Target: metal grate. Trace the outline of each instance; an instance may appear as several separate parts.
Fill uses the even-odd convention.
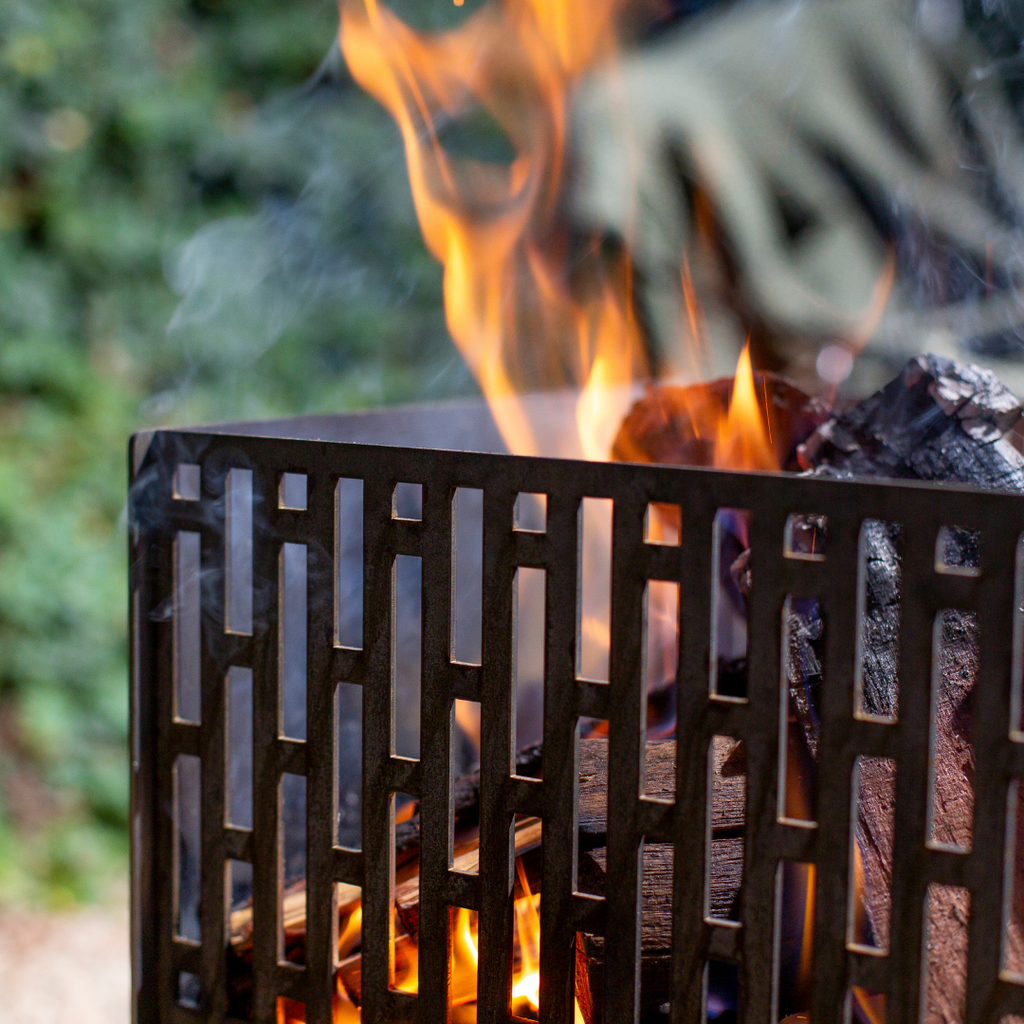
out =
[[[923,903],[932,882],[966,887],[971,896],[966,1021],[999,1021],[1004,1013],[1024,1014],[1024,988],[1000,976],[1010,793],[1024,768],[1024,747],[1009,726],[1021,666],[1018,553],[1024,518],[1022,497],[915,485],[849,482],[188,432],[162,432],[136,440],[131,504],[134,1007],[139,1024],[225,1020],[226,862],[252,864],[255,1021],[270,1024],[280,996],[302,1001],[310,1024],[329,1022],[335,965],[334,883],[359,884],[363,894],[362,1021],[448,1020],[449,907],[479,911],[478,1021],[509,1020],[512,917],[511,824],[516,813],[543,819],[541,1022],[572,1022],[576,933],[605,934],[604,1019],[609,1024],[637,1019],[639,966],[638,904],[643,843],[674,843],[670,1020],[678,1024],[704,1021],[703,980],[709,958],[738,964],[743,1024],[773,1022],[778,948],[778,864],[783,860],[816,864],[812,1020],[842,1021],[851,985],[886,994],[888,1024],[917,1024],[922,992]],[[972,850],[961,853],[927,843],[933,621],[944,608],[972,611],[977,619],[980,655],[973,709],[977,765]],[[816,599],[825,620],[817,827],[790,822],[779,815],[782,611],[789,596]],[[854,716],[861,527],[866,518],[904,525],[899,719],[891,723]],[[885,957],[848,945],[852,778],[857,755],[892,758],[897,764],[890,951]],[[651,579],[681,584],[676,802],[641,798],[644,594]],[[715,518],[721,508],[751,509],[752,590],[749,625],[749,682],[746,700],[709,694]],[[747,754],[747,822],[740,927],[704,919],[708,840],[708,750],[714,736],[743,738]],[[512,776],[513,578],[522,565],[546,570],[543,781]],[[577,672],[580,507],[585,496],[614,502],[609,683],[582,681]],[[401,555],[422,558],[422,675],[419,760],[393,755],[393,568]],[[419,797],[422,827],[419,995],[389,990],[395,792]],[[573,891],[580,715],[609,721],[607,896],[602,899]],[[453,495],[458,487],[483,490],[483,625],[480,666],[452,661]],[[482,703],[479,876],[450,871],[452,705],[456,698]],[[305,777],[306,966],[281,961],[282,780]],[[338,683],[358,684],[363,694],[361,851],[336,846],[334,697]],[[339,647],[337,495],[341,479],[362,480],[363,620],[361,649]],[[284,730],[281,609],[286,545],[305,545],[305,725]],[[196,922],[174,922],[178,865],[173,813],[178,756],[199,758],[200,897]],[[243,679],[252,670],[252,828],[240,826],[226,803],[228,678]],[[936,544],[949,525],[980,532],[980,572],[937,571]],[[826,556],[800,557],[784,543],[793,513],[827,517]],[[682,507],[679,546],[645,542],[645,513],[652,502]],[[521,492],[548,496],[544,532],[514,529],[514,508]],[[421,484],[421,519],[395,515],[398,484]]]

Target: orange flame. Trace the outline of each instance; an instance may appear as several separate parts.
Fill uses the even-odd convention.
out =
[[[763,418],[755,384],[748,343],[744,348],[738,361],[727,417],[719,423],[715,442],[714,465],[720,468],[742,469],[758,471],[773,471],[779,469],[779,461],[769,438],[770,426],[768,405],[766,401]]]
[[[632,314],[628,260],[590,259],[570,288],[567,276],[569,238],[556,215],[565,173],[568,98],[586,69],[616,54],[618,18],[627,0],[495,0],[450,32],[430,35],[416,33],[378,0],[341,0],[341,47],[355,80],[388,109],[402,132],[416,211],[427,248],[444,265],[444,300],[449,330],[485,394],[510,450],[523,454],[538,453],[538,443],[515,395],[525,390],[584,385],[577,417],[582,451],[590,458],[607,458],[613,429],[627,406],[622,394],[648,371],[641,334]],[[444,149],[437,127],[442,118],[456,118],[476,108],[487,112],[504,132],[517,155],[508,165],[454,157]]]
[[[528,1018],[539,1014],[540,976],[540,927],[539,914],[540,894],[532,892],[522,860],[517,857],[515,863],[521,896],[514,903],[513,960],[516,964],[512,980],[512,1001]],[[477,980],[479,956],[478,917],[477,913],[459,907],[453,912],[451,924],[452,946],[450,997],[451,1008],[471,1006],[477,1001]],[[399,991],[415,994],[418,990],[418,950],[415,942],[405,935],[401,947],[401,969],[398,964],[398,942],[396,942],[396,967],[393,985]],[[350,995],[339,971],[336,981],[332,1009],[333,1024],[359,1024],[362,1011]],[[361,944],[362,907],[357,903],[347,919],[342,920],[339,936],[339,960],[343,959]],[[278,1024],[305,1024],[305,1008],[303,1004],[282,998],[278,1002]],[[575,1006],[575,1024],[586,1024],[578,1001]]]

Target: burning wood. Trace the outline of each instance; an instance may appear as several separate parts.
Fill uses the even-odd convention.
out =
[[[710,901],[712,916],[731,918],[741,879],[745,780],[727,761],[732,748],[718,747],[713,763],[714,815],[711,822],[713,871]],[[669,998],[668,973],[671,951],[672,846],[653,843],[645,852],[642,962],[645,996],[655,1008]],[[604,737],[581,740],[579,800],[580,887],[597,895],[604,894],[606,856],[608,744]],[[395,903],[399,927],[395,942],[396,986],[413,986],[416,972],[419,896],[419,878],[415,863],[418,846],[418,813],[396,831],[396,848],[402,851]],[[357,953],[360,889],[340,885],[338,895],[340,961],[337,982],[353,1005],[359,1007],[361,995],[361,956]],[[514,839],[517,874],[514,896],[518,904],[535,898],[540,886],[542,827],[539,818],[527,818],[517,822]],[[479,774],[473,773],[456,781],[456,821],[462,823],[463,838],[457,838],[453,869],[471,873],[479,868],[476,837],[464,838],[478,819]],[[228,974],[234,981],[231,999],[242,1006],[250,993],[245,970],[251,966],[251,906],[232,913]],[[304,962],[306,899],[304,882],[284,894],[282,916],[286,955],[291,961]],[[645,789],[652,798],[670,798],[674,790],[675,743],[667,741],[647,745]],[[588,974],[586,1024],[600,1017],[604,938],[599,935],[582,936],[578,958]],[[537,748],[522,752],[518,760],[522,768],[537,761]]]
[[[988,373],[922,356],[882,393],[827,419],[823,407],[777,377],[749,374],[745,395],[767,394],[767,415],[754,408],[777,462],[817,474],[887,475],[1024,488],[1024,459],[1007,437],[1021,420],[1021,406]],[[972,619],[961,613],[948,613],[940,623],[934,725],[934,823],[932,843],[962,848],[971,844],[974,760],[970,700],[978,659]],[[652,390],[624,422],[615,449],[622,454],[668,462],[716,463],[739,413],[726,381],[699,388]],[[863,535],[866,558],[861,712],[887,720],[899,715],[900,524],[867,523]],[[884,950],[888,943],[894,831],[894,770],[890,761],[866,759],[859,776],[854,875],[857,888],[855,940]],[[787,672],[790,692],[789,763],[799,766],[786,788],[786,816],[813,820],[819,745],[817,714],[822,667],[822,619],[813,602],[793,602],[789,615]],[[715,744],[708,909],[712,918],[733,919],[743,871],[745,760],[742,745]],[[651,1020],[670,999],[672,847],[649,843],[643,852],[641,988],[642,1014]],[[963,961],[969,909],[964,892],[937,886],[928,907],[930,964],[925,1021],[936,1024],[959,1019],[965,977]],[[591,737],[580,742],[578,873],[580,889],[600,895],[606,891],[607,741]],[[536,1011],[536,913],[541,861],[541,822],[527,818],[515,830],[516,889],[515,989],[523,1016]],[[418,815],[396,826],[396,985],[416,989],[419,922]],[[337,998],[356,1015],[361,997],[359,889],[339,888],[340,941]],[[473,773],[455,781],[455,870],[473,872],[478,865],[479,777]],[[579,1017],[587,1024],[599,1024],[602,1011],[605,938],[587,933],[577,940]],[[246,908],[232,914],[229,962],[234,1014],[244,1016],[251,955],[251,912]],[[460,910],[455,925],[456,966],[452,984],[453,1005],[471,1004],[476,936],[474,915]],[[648,744],[644,790],[651,797],[672,798],[676,768],[673,742]],[[305,892],[297,887],[284,896],[285,955],[301,962],[305,944]],[[952,528],[941,555],[952,570],[970,572],[978,555],[976,538]],[[1024,894],[1024,877],[1017,877],[1007,965],[1016,970],[1024,963]],[[794,531],[793,546],[811,552],[827,535],[827,521],[810,516]],[[746,551],[729,563],[729,574],[741,596],[757,585]],[[533,774],[542,753],[536,747],[519,755],[519,772]],[[796,985],[783,1012],[806,1009],[806,992]],[[784,889],[784,899],[808,900],[806,889]],[[703,429],[700,409],[712,410],[714,429]]]
[[[822,475],[883,476],[962,483],[1024,491],[1024,463],[1016,436],[1024,413],[1019,402],[989,372],[929,355],[913,359],[900,376],[881,392],[826,420],[797,390],[776,380],[767,392],[776,399],[780,463]],[[933,844],[970,848],[974,801],[970,701],[978,660],[972,616],[949,611],[939,627],[933,775],[934,803]],[[863,626],[863,713],[886,719],[898,715],[900,525],[871,522],[865,525],[866,597]],[[701,434],[701,415],[721,416],[730,381],[684,389],[656,389],[637,405],[622,426],[614,449],[620,457],[683,464],[710,464],[708,444]],[[858,941],[885,949],[888,944],[893,842],[894,768],[892,762],[870,758],[860,772],[857,825]],[[929,971],[926,1020],[931,1024],[959,1021],[964,993],[968,898],[960,889],[937,886],[928,907]],[[821,621],[814,608],[792,609],[789,625],[790,716],[799,727],[791,738],[802,750],[809,777],[801,780],[805,799],[813,799],[818,732],[815,702],[821,675]],[[1019,856],[1015,868],[1013,913],[1009,931],[1008,966],[1019,971],[1024,962],[1024,862]],[[951,528],[943,558],[950,570],[970,571],[978,556],[976,538]],[[732,566],[733,576],[745,594],[752,584],[746,552]],[[1024,799],[1017,811],[1019,849],[1024,839]],[[812,805],[793,816],[813,817]]]
[[[723,427],[728,430],[735,378],[723,378],[710,382],[688,386],[652,388],[633,408],[622,424],[613,444],[612,455],[615,460],[683,465],[711,466],[723,464],[722,437]],[[777,468],[799,468],[796,462],[797,448],[828,418],[829,412],[824,403],[808,396],[778,375],[758,372],[751,374],[749,388],[755,399],[758,418],[757,428],[765,433]]]

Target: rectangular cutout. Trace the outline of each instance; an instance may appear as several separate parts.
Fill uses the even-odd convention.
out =
[[[175,934],[180,938],[198,944],[201,937],[199,915],[201,876],[201,766],[199,757],[180,753],[175,760],[173,776],[174,802],[174,859],[173,870]]]
[[[705,970],[704,990],[705,1012],[704,1016],[706,1021],[716,1021],[722,1024],[730,1024],[737,1019],[739,1000],[739,970],[736,964],[729,962],[712,960],[707,962]]]
[[[483,515],[483,491],[478,489],[458,488],[453,499],[453,548],[452,552],[454,589],[452,616],[452,659],[460,664],[480,665],[481,659],[482,614]]]
[[[199,465],[191,464],[179,464],[175,469],[172,486],[172,492],[174,500],[189,501],[199,501],[201,497],[201,470]]]
[[[281,861],[282,897],[279,960],[300,964],[305,962],[306,876],[306,777],[283,772],[280,783],[281,819]]]
[[[645,543],[677,547],[681,544],[681,506],[673,504],[661,503],[649,503],[645,514],[644,537]]]
[[[277,1001],[277,1024],[305,1024],[306,1020],[305,1003],[283,997],[279,997]]]
[[[790,824],[813,825],[817,822],[817,764],[815,759],[820,728],[819,721],[824,624],[821,608],[816,600],[788,596],[784,604],[782,628],[783,677],[780,681],[780,705],[779,820]]]
[[[646,586],[643,627],[646,700],[644,708],[644,725],[647,744],[670,739],[675,735],[676,721],[676,689],[679,661],[680,629],[680,585],[675,582],[652,580]],[[675,780],[673,775],[670,792],[661,796],[674,797]]]
[[[225,803],[228,824],[240,828],[251,829],[253,825],[253,675],[251,669],[232,666],[227,672],[228,791]]]
[[[644,970],[638,973],[640,1012],[639,1021],[656,1021],[669,1013],[661,1007],[670,999],[668,971],[655,966],[653,951],[662,947],[671,933],[671,910],[674,868],[674,850],[672,844],[643,844],[641,850],[640,903],[640,949],[647,954]],[[602,1001],[606,950],[609,943],[607,935],[583,935],[577,949],[577,964],[586,971],[588,985],[581,987],[577,985],[577,999],[581,1006],[588,1000],[592,1003]],[[607,877],[607,848],[602,845],[583,854],[581,861],[580,891],[592,892],[605,896],[610,883]],[[582,875],[585,869],[594,881],[586,881]]]
[[[392,718],[393,751],[397,756],[418,759],[420,752],[419,726],[422,652],[422,559],[417,556],[397,555],[393,567],[393,605],[395,618],[392,635],[392,683],[393,687]]]
[[[335,497],[335,646],[359,651],[363,645],[363,503],[364,485],[361,479],[342,478],[338,481]]]
[[[539,988],[537,978],[540,960],[540,887],[543,858],[543,828],[541,820],[516,814],[513,820],[514,852],[513,878],[514,913],[513,928],[513,996],[511,1006],[512,1013],[521,1019],[534,1021],[539,1019]]]
[[[336,753],[337,773],[336,816],[335,844],[343,848],[358,850],[362,848],[362,811],[361,806],[362,778],[363,689],[357,684],[339,683],[336,692]]]
[[[750,525],[751,519],[749,510],[722,508],[717,511],[714,523],[713,538],[711,651],[710,656],[710,692],[713,697],[734,701],[745,701],[747,697],[748,617],[747,600],[751,577],[748,570]]]
[[[827,518],[820,515],[800,514],[788,516],[784,532],[784,555],[788,558],[807,561],[825,561],[828,526]]]
[[[869,519],[863,522],[859,536],[855,678],[855,714],[859,718],[884,722],[896,722],[898,713],[900,628],[902,572],[902,527],[898,524]]]
[[[891,902],[890,879],[895,823],[895,799],[896,761],[886,758],[859,756],[855,762],[853,778],[853,809],[851,845],[850,888],[848,914],[848,945],[854,949],[881,954],[888,953],[889,944]]]
[[[886,995],[882,993],[874,993],[854,985],[849,992],[850,1011],[853,1024],[860,1024],[861,1020],[867,1024],[884,1024],[886,1017]]]
[[[334,900],[337,925],[337,939],[333,944],[336,951],[335,965],[337,969],[335,988],[335,1004],[334,1019],[354,1024],[359,1021],[361,994],[362,888],[338,882],[334,887]]]
[[[644,945],[644,936],[648,938],[648,946],[653,935],[672,935],[672,898],[674,875],[674,847],[670,844],[643,843],[641,847],[641,953]],[[663,1003],[671,997],[671,988],[663,977],[659,977],[654,971],[640,972],[639,996],[640,1006],[640,1019],[644,1021],[666,1019],[660,1010]]]
[[[394,823],[395,849],[393,890],[400,904],[392,906],[392,954],[393,972],[388,984],[391,990],[416,994],[418,990],[418,961],[415,940],[410,934],[409,925],[415,923],[409,918],[407,909],[402,901],[402,883],[415,882],[418,873],[419,831],[411,829],[407,824],[418,812],[418,801],[411,795],[395,791],[392,798],[392,811]],[[418,912],[418,901],[414,909]]]
[[[452,1011],[452,1024],[475,1024],[478,992],[478,913],[462,907],[449,907],[449,928],[452,939],[452,967],[450,993],[450,1004]]]
[[[787,860],[779,862],[777,877],[777,916],[779,957],[777,962],[776,989],[778,1000],[778,1020],[795,1013],[806,1012],[811,1003],[811,994],[813,959],[816,869],[814,864]]]
[[[513,527],[515,531],[542,534],[546,532],[547,509],[547,495],[542,493],[520,492],[515,499],[513,514]]]
[[[279,509],[294,511],[305,511],[307,507],[307,490],[308,482],[306,474],[284,473],[281,477],[279,485],[278,504]]]
[[[197,724],[201,723],[201,575],[200,552],[201,534],[183,531],[176,534],[174,545],[174,591],[173,614],[174,646],[174,715],[177,720]]]
[[[962,1024],[965,1018],[971,898],[969,890],[960,887],[933,883],[928,886],[924,907],[924,928],[922,952],[922,977],[921,1022],[940,1020],[956,1024]]]
[[[456,699],[454,703],[454,724],[452,742],[452,755],[454,778],[462,775],[480,764],[481,702]]]
[[[229,859],[226,868],[228,895],[228,936],[232,946],[238,946],[249,941],[252,934],[253,920],[252,891],[253,869],[251,863]]]
[[[279,725],[283,737],[300,740],[306,740],[307,638],[307,576],[308,570],[306,545],[285,542],[281,549],[279,565],[279,668],[281,683],[281,705]]]
[[[253,627],[253,475],[251,470],[233,469],[227,475],[225,501],[225,560],[226,566],[225,631],[232,634],[251,635]]]
[[[982,537],[980,531],[973,531],[954,526],[942,526],[937,535],[935,569],[941,573],[972,577],[980,575]]]
[[[599,897],[605,896],[604,867],[593,856],[593,851],[604,846],[606,842],[608,811],[608,720],[580,717],[577,723],[578,766],[579,774],[577,792],[576,827],[573,888],[576,892]]]
[[[938,613],[935,619],[933,635],[932,690],[930,728],[928,841],[930,846],[969,853],[972,843],[974,800],[974,758],[972,733],[971,698],[979,656],[977,619],[974,614],[946,610]]]
[[[1007,800],[1007,823],[1006,846],[1004,857],[1004,892],[1002,958],[1001,970],[1006,977],[1018,984],[1024,983],[1024,809],[1020,806],[1024,798],[1024,792],[1017,778],[1010,782]]]
[[[334,885],[334,898],[338,932],[336,946],[337,952],[336,965],[341,965],[360,950],[362,935],[362,891],[361,887],[339,882]]]
[[[251,863],[230,859],[228,863],[228,876],[230,907],[232,914],[251,906],[252,898],[253,867]],[[231,934],[237,934],[233,929]]]
[[[1011,738],[1019,742],[1024,741],[1024,672],[1024,533],[1018,539],[1015,555],[1015,585],[1011,685],[1010,734]]]
[[[185,971],[181,971],[178,976],[176,998],[177,1004],[183,1008],[196,1010],[200,1009],[202,992],[201,981],[198,975]]]
[[[543,730],[546,615],[546,572],[542,569],[521,567],[516,570],[514,582],[513,661],[514,727],[512,754],[543,740]],[[535,777],[541,777],[542,756],[537,765]]]
[[[400,520],[413,521],[421,521],[423,506],[423,485],[416,483],[398,483],[394,489],[392,503],[392,510],[393,518]]]
[[[746,808],[746,767],[744,749],[740,742],[730,737],[714,736],[709,746],[708,781],[709,789],[707,827],[708,849],[705,870],[705,916],[709,921],[735,923],[741,922],[739,894],[743,875]]]
[[[577,678],[605,683],[609,681],[610,628],[611,610],[611,547],[613,512],[613,502],[609,499],[583,498],[579,512],[579,574],[577,590]]]

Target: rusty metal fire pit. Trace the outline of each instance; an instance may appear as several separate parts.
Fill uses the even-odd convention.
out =
[[[641,864],[644,843],[674,844],[670,1004],[664,1008],[673,1024],[704,1022],[709,961],[737,965],[742,1024],[777,1022],[781,862],[815,865],[810,1017],[818,1024],[844,1021],[852,987],[885,994],[887,1024],[918,1024],[921,1011],[926,892],[935,883],[964,887],[971,894],[965,1020],[994,1022],[1024,1011],[1024,989],[1001,972],[1016,780],[1024,771],[1024,744],[1014,728],[1020,705],[1023,497],[959,488],[510,457],[482,410],[459,408],[137,435],[131,446],[132,786],[134,1020],[140,1024],[225,1021],[230,862],[251,865],[254,1021],[275,1022],[279,996],[302,1002],[309,1024],[330,1022],[337,949],[336,883],[362,887],[362,1021],[368,1023],[448,1020],[452,907],[479,912],[478,1022],[510,1021],[513,885],[510,831],[516,814],[543,820],[540,1021],[563,1024],[573,1021],[578,931],[604,934],[603,1021],[624,1024],[639,1014]],[[929,842],[934,622],[948,608],[976,615],[979,659],[972,711],[976,760],[973,843],[964,851]],[[787,695],[781,671],[786,600],[816,599],[825,625],[816,824],[782,814]],[[899,720],[885,722],[856,712],[864,563],[862,527],[869,520],[903,524]],[[855,770],[859,757],[893,758],[896,769],[890,941],[884,956],[851,940]],[[643,796],[645,595],[651,580],[680,585],[675,800]],[[718,510],[750,509],[751,588],[746,696],[717,694],[711,674]],[[709,749],[722,735],[745,741],[747,825],[738,922],[715,920],[708,913],[710,822]],[[543,779],[514,776],[514,583],[520,566],[545,570]],[[579,671],[580,508],[584,497],[613,501],[609,681],[589,681]],[[418,995],[390,988],[396,792],[419,798],[421,828]],[[577,890],[579,718],[607,719],[609,751],[606,895],[587,895]],[[421,558],[422,624],[419,759],[395,755],[394,675],[396,558]],[[478,666],[453,659],[453,498],[462,491],[482,492],[482,644]],[[479,875],[451,870],[454,700],[481,704]],[[282,788],[298,777],[305,789],[306,946],[303,966],[284,958],[281,891],[288,871]],[[362,689],[361,845],[339,840],[336,695],[340,683]],[[228,714],[236,688],[251,695],[250,821],[234,807],[239,784],[230,754],[240,723]],[[980,532],[980,565],[969,570],[944,567],[936,551],[945,527]],[[182,920],[182,833],[199,836],[196,920]],[[678,544],[651,543],[644,528],[652,502],[681,507]],[[827,519],[827,549],[810,552],[787,543],[792,516]],[[518,495],[546,495],[546,522],[517,527]],[[340,565],[354,549],[362,569],[361,598],[344,590]],[[293,724],[285,697],[298,672],[306,699]],[[361,481],[361,514],[346,518],[345,481]],[[361,607],[361,629],[350,635],[352,599]],[[403,507],[402,483],[421,499]]]

